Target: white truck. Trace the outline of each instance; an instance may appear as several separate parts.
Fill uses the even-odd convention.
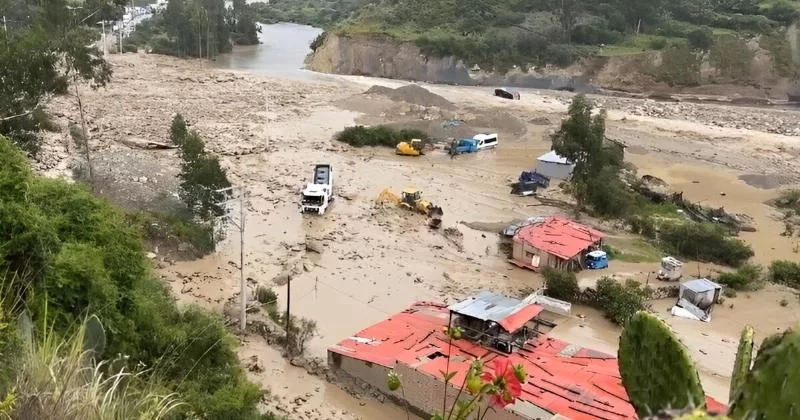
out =
[[[315,212],[322,216],[334,199],[333,192],[333,170],[331,165],[327,164],[317,164],[314,169],[314,175],[311,183],[308,183],[302,193],[301,208],[301,213]]]
[[[498,136],[495,132],[490,134],[477,134],[472,138],[477,141],[477,149],[480,150],[497,147],[498,143]]]

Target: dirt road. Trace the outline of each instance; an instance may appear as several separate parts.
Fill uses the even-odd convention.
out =
[[[550,148],[545,134],[556,127],[569,102],[569,94],[522,91],[522,101],[507,101],[489,96],[484,89],[447,86],[427,87],[455,105],[450,109],[397,102],[379,95],[360,95],[372,85],[401,86],[402,82],[338,76],[319,82],[288,81],[212,69],[200,62],[139,54],[112,57],[114,81],[107,89],[85,92],[83,100],[89,122],[95,169],[101,181],[101,193],[126,206],[164,209],[177,206],[177,158],[173,150],[141,150],[122,145],[122,141],[133,138],[167,141],[171,114],[180,111],[207,141],[209,150],[220,155],[233,183],[246,186],[251,193],[245,237],[246,275],[255,284],[272,286],[283,303],[287,287],[272,281],[291,272],[291,312],[317,320],[320,334],[310,344],[309,353],[324,358],[327,346],[406,307],[415,300],[454,301],[483,288],[513,294],[542,285],[537,275],[509,266],[499,250],[497,234],[471,229],[463,223],[491,224],[534,215],[565,214],[565,210],[536,204],[536,199],[510,196],[507,182],[534,165],[535,158]],[[759,231],[742,235],[756,250],[755,262],[798,258],[798,239],[779,236],[783,228],[777,214],[763,202],[777,194],[776,190],[760,189],[738,178],[766,187],[800,183],[800,139],[743,128],[722,128],[705,119],[709,114],[726,121],[759,113],[800,127],[800,115],[784,111],[683,104],[682,113],[669,113],[673,120],[640,115],[644,102],[628,99],[598,98],[609,110],[608,134],[629,144],[628,158],[643,173],[657,175],[685,192],[686,198],[752,215]],[[746,321],[755,325],[761,337],[800,320],[798,299],[788,290],[770,289],[730,299],[716,312],[713,324],[671,321],[698,360],[708,392],[724,401],[737,331]],[[293,413],[298,419],[355,418],[405,419],[404,412],[364,395],[353,396],[287,363],[258,337],[247,337],[240,352],[245,362],[256,356],[264,370],[251,376],[272,391],[271,408]],[[385,149],[352,149],[330,139],[335,132],[352,123],[392,122],[441,130],[441,120],[464,120],[468,127],[494,129],[502,135],[498,149],[452,160],[441,151],[418,158],[402,158]],[[171,262],[157,249],[157,266],[180,300],[221,311],[224,302],[238,293],[238,235],[231,232],[216,254],[197,261]],[[372,203],[384,187],[399,189],[410,184],[421,188],[425,197],[444,208],[443,226],[457,228],[464,236],[460,245],[426,227],[424,218],[392,208],[378,208]],[[325,217],[301,216],[297,210],[298,195],[317,163],[333,164],[338,198]],[[575,308],[587,318],[566,320],[552,334],[614,353],[618,330],[588,308]],[[65,172],[76,154],[67,135],[50,136],[41,169],[53,175]],[[74,98],[60,97],[48,106],[62,124],[78,121]],[[644,273],[658,269],[655,262],[633,267]],[[666,317],[666,301],[655,305]],[[313,241],[320,252],[306,250]],[[785,308],[777,304],[782,298],[790,302]]]

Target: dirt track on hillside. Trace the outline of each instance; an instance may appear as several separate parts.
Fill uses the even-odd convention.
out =
[[[96,171],[102,181],[101,194],[130,207],[169,208],[177,205],[177,158],[173,150],[138,150],[121,143],[130,137],[167,142],[171,114],[180,111],[207,141],[209,150],[219,155],[234,184],[246,185],[251,194],[245,240],[249,283],[273,286],[283,302],[286,288],[272,281],[292,273],[292,313],[316,319],[321,333],[310,345],[310,354],[324,358],[327,346],[420,300],[454,301],[483,288],[511,294],[541,285],[537,275],[507,265],[494,233],[469,228],[535,215],[566,214],[562,208],[537,205],[537,199],[511,196],[506,184],[549,148],[545,134],[556,127],[569,101],[569,94],[523,91],[521,102],[489,97],[485,89],[444,86],[428,87],[453,105],[452,109],[394,102],[382,94],[362,95],[371,85],[402,86],[402,82],[353,77],[331,77],[330,81],[306,82],[287,81],[211,69],[200,62],[139,54],[113,57],[114,81],[107,89],[83,93]],[[742,235],[755,249],[757,262],[764,263],[776,258],[797,259],[798,239],[778,236],[783,229],[776,213],[763,203],[778,192],[750,186],[738,177],[766,186],[800,184],[800,138],[740,128],[724,128],[710,120],[729,121],[755,113],[800,125],[800,113],[703,105],[703,112],[686,103],[679,114],[663,114],[671,119],[636,115],[645,102],[619,98],[598,98],[609,111],[608,134],[629,145],[628,159],[644,172],[661,177],[693,200],[752,215],[759,231]],[[725,363],[735,349],[734,337],[744,322],[753,323],[762,335],[800,320],[797,299],[787,290],[771,289],[730,299],[716,312],[713,324],[674,323],[698,359],[709,392],[726,400]],[[376,418],[406,418],[398,409],[387,410],[368,396],[353,397],[283,361],[279,353],[255,337],[248,337],[240,355],[246,361],[256,354],[264,370],[252,376],[274,393],[268,407],[295,413],[296,418]],[[352,149],[330,139],[335,132],[356,122],[370,124],[385,122],[449,131],[440,125],[442,120],[463,120],[467,127],[496,130],[502,137],[499,149],[452,160],[441,151],[418,158],[401,158],[386,149]],[[156,249],[156,265],[181,302],[196,303],[220,312],[224,302],[238,293],[238,235],[231,232],[216,254],[199,261],[172,262]],[[427,229],[424,217],[393,208],[378,208],[372,203],[383,188],[400,189],[407,185],[419,186],[425,197],[444,208],[443,225],[463,232],[463,243],[459,246],[438,232]],[[333,164],[338,198],[325,217],[304,217],[297,213],[298,194],[317,163]],[[587,308],[575,308],[588,318],[567,320],[552,333],[614,352],[617,330]],[[41,169],[52,175],[66,172],[75,153],[66,135],[50,137]],[[60,123],[79,120],[73,97],[59,97],[49,105]],[[641,275],[657,269],[657,263],[645,263],[635,267]],[[309,242],[319,244],[319,253],[306,250]],[[782,297],[791,300],[787,308],[777,305]]]

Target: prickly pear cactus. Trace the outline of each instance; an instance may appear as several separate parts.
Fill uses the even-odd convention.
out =
[[[687,350],[662,320],[646,312],[640,311],[633,315],[625,327],[620,338],[618,355],[621,378],[631,403],[641,418],[665,408],[688,408],[705,409],[705,395],[697,372]]]
[[[716,416],[705,412],[701,410],[696,410],[691,413],[676,418],[676,420],[731,420],[726,416]]]
[[[729,398],[732,403],[738,395],[738,391],[743,383],[744,383],[749,372],[752,360],[754,342],[754,329],[748,325],[743,328],[741,335],[734,365],[731,380]]]
[[[106,345],[106,336],[104,328],[99,318],[95,315],[91,315],[86,322],[84,340],[84,348],[88,351],[92,351],[97,359],[102,355]]]
[[[732,418],[753,420],[790,419],[800,418],[800,373],[800,331],[790,330],[779,336],[766,339],[755,360],[752,368],[730,408],[729,413]]]
[[[788,330],[781,333],[774,334],[765,338],[762,342],[757,353],[759,355],[764,352],[771,348],[780,343],[784,335],[788,333]]]

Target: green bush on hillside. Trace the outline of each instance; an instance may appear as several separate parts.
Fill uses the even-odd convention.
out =
[[[713,32],[708,28],[698,28],[693,30],[687,34],[688,44],[693,48],[702,51],[706,51],[710,50],[712,46],[714,41],[713,36]]]
[[[139,225],[133,224],[125,214],[80,186],[33,175],[23,154],[4,138],[0,138],[0,241],[0,271],[20,274],[29,281],[17,287],[31,311],[36,326],[46,317],[58,332],[65,333],[68,328],[81,322],[87,312],[97,314],[106,329],[107,343],[104,355],[126,355],[131,366],[141,363],[164,380],[163,384],[168,390],[177,392],[187,405],[182,409],[199,413],[210,419],[258,419],[256,406],[261,397],[258,387],[249,383],[233,349],[233,343],[220,320],[197,308],[181,311],[176,307],[175,300],[150,270],[144,252]]]
[[[763,267],[756,265],[746,264],[732,272],[721,273],[717,278],[717,282],[724,285],[739,291],[748,290],[756,290],[762,286],[763,279],[762,275]]]
[[[624,326],[627,321],[637,312],[647,309],[646,301],[650,294],[649,289],[632,280],[628,280],[623,283],[610,278],[605,277],[598,280],[596,288],[596,294],[593,299],[587,303],[600,309],[608,319],[617,324]]]
[[[542,272],[545,279],[546,295],[558,299],[570,302],[574,302],[580,297],[580,289],[575,274],[572,272],[558,270],[547,266]]]
[[[415,139],[421,139],[424,143],[430,141],[430,137],[426,133],[419,130],[411,129],[402,129],[398,130],[384,125],[369,127],[358,125],[345,128],[344,130],[336,134],[335,139],[355,147],[372,146],[382,146],[394,148],[399,142]]]
[[[751,247],[735,237],[731,237],[727,229],[722,225],[711,223],[681,222],[677,223],[666,223],[660,226],[659,239],[664,248],[674,254],[690,259],[701,261],[718,263],[736,267],[741,265],[755,254]]]
[[[781,284],[797,289],[800,289],[800,263],[782,260],[772,262],[769,268],[768,278],[770,282]]]

